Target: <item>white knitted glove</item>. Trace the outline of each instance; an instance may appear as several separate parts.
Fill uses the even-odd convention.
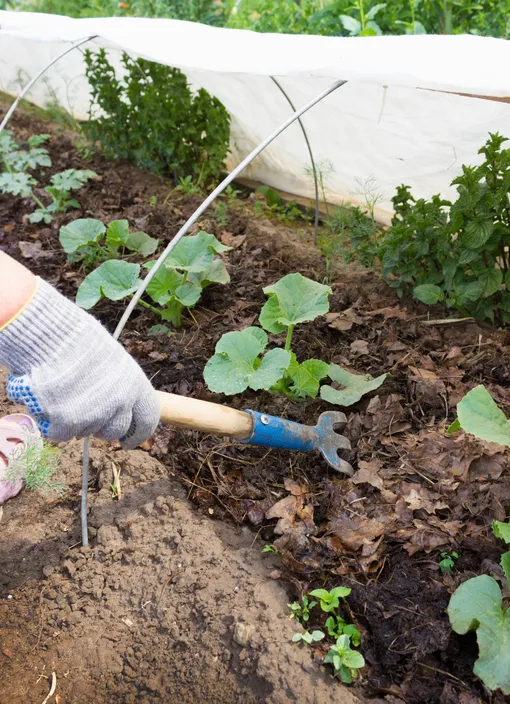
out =
[[[39,280],[37,292],[25,309],[0,332],[0,362],[10,370],[7,387],[8,396],[12,401],[24,403],[36,421],[43,435],[56,441],[62,441],[77,437],[94,436],[108,440],[121,439],[124,449],[132,449],[148,438],[154,432],[159,420],[159,406],[156,395],[149,381],[137,363],[97,320],[60,294],[46,282]]]

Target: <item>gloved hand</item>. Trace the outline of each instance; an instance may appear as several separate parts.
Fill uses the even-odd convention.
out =
[[[62,441],[77,437],[94,436],[108,440],[121,439],[124,449],[132,449],[148,438],[154,431],[159,421],[159,406],[156,395],[149,381],[137,363],[97,320],[60,294],[46,282],[39,280],[35,295],[23,311],[0,332],[0,362],[10,370],[7,387],[8,396],[12,401],[24,403],[44,436],[57,441]]]

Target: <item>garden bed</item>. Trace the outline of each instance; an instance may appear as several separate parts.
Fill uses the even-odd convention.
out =
[[[294,334],[294,349],[299,359],[312,356],[368,374],[392,374],[377,391],[346,411],[353,452],[345,456],[357,472],[351,480],[335,472],[317,455],[255,448],[192,432],[162,428],[132,459],[112,446],[97,445],[91,485],[91,524],[97,531],[90,554],[80,552],[78,526],[79,483],[78,444],[67,450],[74,462],[69,493],[63,501],[24,498],[6,505],[3,521],[17,521],[18,539],[8,545],[1,593],[16,589],[16,610],[2,600],[0,607],[10,618],[0,630],[2,667],[11,689],[1,689],[0,701],[39,701],[47,683],[36,691],[21,680],[20,654],[32,668],[44,649],[62,662],[71,655],[72,638],[92,638],[92,627],[109,633],[121,610],[103,602],[105,590],[118,593],[129,622],[128,607],[138,608],[136,634],[129,625],[115,623],[129,635],[109,638],[107,652],[96,659],[73,657],[68,679],[89,683],[82,693],[65,683],[62,701],[236,701],[293,701],[295,693],[276,693],[282,683],[262,669],[255,678],[262,656],[249,654],[224,663],[217,642],[227,631],[211,625],[234,607],[216,610],[213,599],[193,605],[190,591],[175,589],[172,561],[172,523],[188,521],[197,531],[229,537],[211,544],[211,560],[207,561],[209,538],[200,540],[199,562],[209,573],[192,576],[198,591],[212,579],[218,605],[236,569],[253,571],[253,588],[269,571],[249,552],[256,535],[265,544],[275,544],[280,558],[270,557],[274,579],[286,586],[292,599],[318,586],[350,586],[349,616],[361,632],[361,649],[367,662],[362,681],[364,695],[413,704],[503,702],[502,694],[491,695],[471,673],[477,652],[475,636],[459,637],[452,632],[445,610],[451,593],[465,578],[484,573],[498,577],[501,548],[489,530],[492,519],[505,520],[510,501],[509,452],[461,434],[445,437],[445,428],[455,419],[455,404],[474,386],[483,382],[508,416],[510,371],[508,333],[469,321],[444,324],[445,311],[400,299],[371,272],[345,267],[338,261],[330,304],[333,315],[299,327]],[[136,309],[121,339],[160,390],[267,412],[311,424],[330,406],[320,400],[297,402],[263,393],[248,392],[230,399],[208,392],[201,373],[221,334],[254,324],[265,298],[261,288],[294,271],[322,281],[325,266],[305,222],[288,226],[254,216],[252,199],[246,193],[229,207],[227,222],[220,227],[212,209],[204,215],[198,226],[234,248],[225,257],[232,283],[207,289],[199,305],[172,336],[148,334],[158,321],[150,311]],[[84,272],[68,262],[58,239],[58,228],[76,217],[129,220],[131,226],[167,243],[202,200],[199,196],[169,195],[167,184],[128,165],[109,164],[99,156],[85,163],[73,146],[72,136],[20,112],[13,123],[18,136],[51,131],[52,173],[69,167],[94,169],[101,177],[78,192],[82,210],[56,217],[51,226],[28,224],[26,202],[0,195],[0,246],[73,299]],[[189,648],[209,650],[215,664],[202,666],[206,682],[223,680],[224,689],[191,690],[187,699],[180,687],[193,676]],[[127,466],[127,498],[116,503],[109,497],[108,461]],[[309,673],[302,701],[330,701],[322,688],[326,681],[342,702],[332,677],[314,685]],[[112,331],[125,306],[103,300],[94,313]],[[274,504],[290,496],[285,522],[278,527],[264,516]],[[186,508],[181,518],[164,497],[177,494],[179,506],[187,495],[206,520]],[[440,552],[458,552],[454,570],[444,575],[439,568]],[[250,537],[237,538],[218,522],[251,528]],[[157,604],[141,608],[165,584],[165,614]],[[275,597],[264,609],[286,616],[285,602]],[[272,633],[258,634],[266,658],[276,621],[271,621]],[[314,652],[294,650],[296,661],[310,664]],[[181,667],[180,679],[164,684],[169,670]],[[134,643],[141,632],[150,652],[136,650]],[[25,529],[35,505],[37,530]],[[176,644],[171,657],[163,655],[168,637]],[[201,642],[197,618],[212,635]],[[245,692],[235,675],[246,670]],[[173,607],[172,625],[161,625]],[[132,661],[152,663],[137,671]],[[14,567],[24,549],[23,568]],[[282,617],[280,637],[289,630]],[[301,506],[310,506],[304,524]],[[138,581],[153,589],[148,597]]]

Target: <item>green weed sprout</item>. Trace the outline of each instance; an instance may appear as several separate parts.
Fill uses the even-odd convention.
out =
[[[309,645],[315,642],[322,640],[326,636],[323,632],[319,630],[315,630],[310,633],[309,631],[305,631],[302,633],[295,633],[292,638],[292,642],[297,643],[305,643]]]
[[[310,592],[310,596],[317,597],[320,602],[320,606],[323,611],[327,613],[335,611],[339,605],[339,599],[348,596],[351,592],[351,588],[339,587],[335,587],[329,591],[324,589],[317,589]]]
[[[278,554],[279,550],[272,545],[266,544],[262,549],[262,553],[269,553]]]
[[[441,559],[439,563],[440,570],[444,574],[449,574],[455,565],[455,562],[459,557],[458,553],[454,551],[450,553],[446,551],[440,553]]]
[[[347,635],[351,637],[352,643],[355,646],[360,646],[361,635],[358,629],[353,624],[348,624],[338,615],[334,614],[334,615],[329,616],[325,623],[329,635],[336,639],[342,635]]]
[[[290,618],[297,619],[303,626],[309,621],[311,609],[317,604],[317,601],[310,601],[306,595],[303,595],[301,602],[301,604],[298,602],[293,602],[292,604],[288,604],[289,609],[291,610],[291,614]]]
[[[54,491],[59,497],[63,495],[65,491],[64,485],[52,480],[58,468],[60,461],[59,457],[60,453],[58,449],[44,443],[40,444],[39,438],[32,438],[28,437],[27,441],[16,448],[9,458],[9,464],[5,474],[6,479],[13,482],[24,479],[26,489],[30,491],[37,491],[47,494]]]
[[[350,684],[358,675],[358,670],[366,665],[363,655],[357,651],[351,649],[350,644],[350,636],[344,634],[337,639],[336,644],[331,647],[324,660],[324,663],[332,664],[335,676],[339,677],[343,683]]]

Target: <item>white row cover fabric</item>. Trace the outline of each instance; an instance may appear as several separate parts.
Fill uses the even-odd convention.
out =
[[[220,99],[232,115],[232,139],[228,167],[232,167],[289,115],[290,106],[270,77],[275,77],[297,107],[307,102],[337,78],[349,81],[303,117],[316,161],[324,171],[327,197],[330,202],[377,200],[377,215],[386,222],[392,214],[391,198],[399,183],[410,185],[417,197],[429,197],[436,192],[450,198],[454,192],[449,185],[464,163],[478,163],[477,151],[491,132],[498,131],[510,138],[510,42],[473,36],[419,36],[348,38],[280,35],[219,28],[172,20],[129,18],[74,19],[60,16],[29,13],[0,12],[0,89],[14,95],[40,69],[68,45],[86,37],[97,35],[86,47],[108,47],[118,66],[121,52],[181,68],[195,87],[203,87]],[[314,193],[308,152],[299,125],[293,125],[256,159],[246,172],[246,177],[309,199]],[[81,50],[75,50],[59,61],[33,89],[27,98],[40,105],[55,99],[78,119],[87,119],[89,93]]]

